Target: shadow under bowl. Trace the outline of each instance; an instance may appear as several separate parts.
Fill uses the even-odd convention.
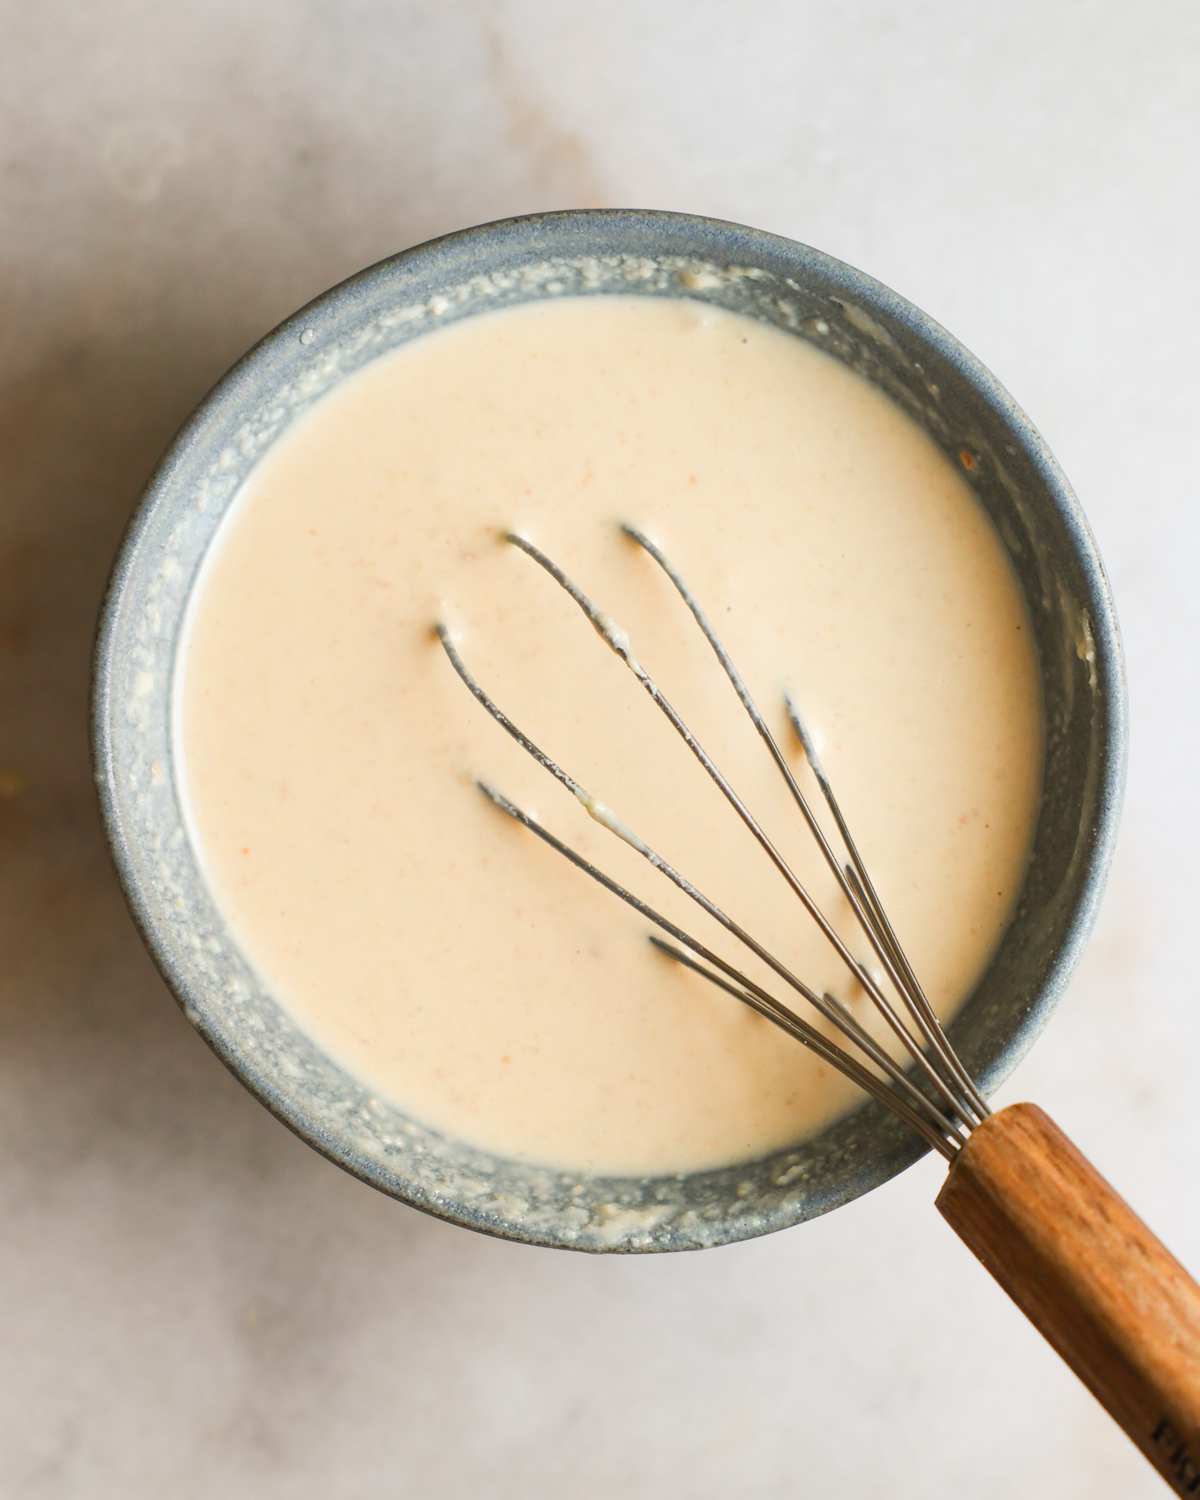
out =
[[[1006,1079],[1043,1027],[1068,982],[1095,919],[1116,835],[1126,760],[1126,697],[1119,635],[1108,583],[1083,514],[1045,443],[995,379],[934,321],[871,278],[813,249],[740,226],[695,217],[639,211],[588,211],[529,217],[467,230],[405,252],[331,289],[267,336],[219,383],[185,424],[151,478],[122,544],[102,611],[94,664],[92,722],[94,768],[105,826],[126,897],[148,948],[188,1018],[243,1083],[292,1130],[346,1170],[407,1203],[478,1231],[547,1246],[610,1251],[681,1250],[751,1238],[822,1214],[892,1177],[924,1153],[921,1141],[873,1101],[798,1146],[724,1169],[658,1178],[593,1178],[505,1159],[436,1133],[376,1098],[321,1051],[269,994],[240,953],[213,900],[186,832],[176,775],[175,668],[189,598],[220,522],[263,453],[322,395],[371,360],[433,329],[498,307],[568,296],[615,294],[700,299],[770,323],[825,350],[887,393],[959,466],[992,519],[1025,594],[1040,656],[1046,731],[1044,793],[1030,865],[1013,919],[985,975],[948,1028],[957,1051],[985,1094]]]

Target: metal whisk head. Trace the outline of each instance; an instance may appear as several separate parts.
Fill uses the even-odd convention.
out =
[[[572,792],[594,818],[636,850],[831,1024],[855,1053],[827,1037],[772,994],[605,874],[491,787],[477,783],[493,803],[646,918],[673,941],[651,936],[654,946],[770,1020],[895,1113],[944,1156],[952,1160],[972,1130],[991,1112],[953,1051],[879,901],[810,736],[792,699],[786,698],[788,714],[844,845],[845,861],[836,854],[732,660],[691,590],[657,545],[636,528],[626,525],[621,530],[661,567],[687,605],[761,737],[901,1004],[897,1009],[870,972],[853,955],[788,864],[657,685],[633,655],[627,635],[581,591],[557,565],[528,540],[511,532],[505,539],[540,565],[578,604],[601,637],[626,664],[737,813],[909,1055],[910,1066],[901,1065],[837,1000],[814,991],[641,839],[524,734],[492,700],[467,669],[445,625],[437,624],[437,634],[456,672],[480,704],[548,772]]]

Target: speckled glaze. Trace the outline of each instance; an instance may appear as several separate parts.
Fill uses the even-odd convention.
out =
[[[216,1053],[276,1116],[327,1157],[384,1192],[466,1227],[530,1243],[594,1251],[678,1251],[745,1239],[820,1215],[888,1179],[923,1154],[919,1140],[871,1102],[801,1146],[724,1170],[661,1178],[586,1178],[500,1158],[438,1135],[376,1098],[322,1053],[259,984],[213,904],[185,831],[176,783],[174,671],[182,621],[203,558],[223,516],[260,457],[316,399],[373,358],[446,323],[503,305],[573,295],[630,294],[698,298],[777,325],[823,348],[880,387],[923,427],[962,469],[997,526],[1028,600],[1040,655],[1047,726],[1045,792],[1032,859],[1016,914],[988,971],[949,1029],[952,1041],[986,1094],[1000,1085],[1031,1046],[1064,990],[1095,919],[1113,848],[1124,782],[1127,737],[1124,671],[1110,588],[1082,511],[1046,445],[996,380],[937,324],[879,283],[813,249],[736,225],[665,213],[605,211],[536,216],[470,229],[395,256],[324,294],[257,344],[198,407],[154,472],[122,544],[103,607],[94,662],[92,729],[95,778],[116,868],[143,938],[185,1013]]]

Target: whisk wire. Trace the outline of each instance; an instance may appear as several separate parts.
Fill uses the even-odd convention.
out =
[[[921,1037],[913,1036],[885,994],[878,979],[853,954],[679,714],[632,653],[628,636],[584,594],[562,569],[528,540],[512,532],[505,538],[539,564],[576,603],[605,642],[631,670],[747,827],[908,1054],[932,1094],[932,1098],[859,1022],[847,1005],[815,992],[595,798],[510,720],[468,671],[448,629],[440,622],[435,630],[455,670],[476,699],[534,760],[570,791],[597,821],[619,836],[804,999],[867,1059],[867,1066],[801,1018],[761,986],[635,896],[482,781],[477,784],[494,804],[691,952],[650,936],[655,948],[767,1018],[889,1108],[940,1153],[952,1160],[970,1132],[991,1112],[954,1053],[879,900],[808,731],[790,693],[783,693],[788,715],[850,859],[845,864],[834,851],[758,707],[695,595],[661,549],[637,528],[623,524],[622,531],[661,566],[694,617],[776,765],[865,936]]]
[[[859,892],[865,905],[879,925],[879,935],[892,951],[895,963],[909,981],[902,990],[907,1006],[923,1036],[966,1095],[978,1123],[989,1117],[992,1111],[975,1086],[969,1074],[952,1048],[938,1019],[895,936],[893,928],[872,888],[864,888],[854,866],[846,865],[847,877]]]
[[[815,745],[791,693],[785,688],[783,696],[790,721],[804,751],[806,758],[836,824],[851,861],[845,872],[893,959],[903,978],[902,990],[917,1023],[930,1044],[966,1091],[982,1122],[991,1112],[946,1038],[940,1022],[902,948],[858,850]]]
[[[619,820],[525,734],[492,700],[468,670],[446,627],[439,623],[436,629],[440,642],[461,680],[490,715],[547,771],[576,795],[594,817],[627,842],[702,909],[759,958],[867,1056],[911,1103],[931,1116],[938,1131],[950,1139],[961,1141],[956,1123],[931,1101],[850,1013],[818,994],[794,975],[760,943]],[[612,881],[494,792],[480,784],[492,801],[544,838],[567,857],[657,922],[663,920]],[[752,990],[776,1008],[781,1004],[755,985]],[[681,930],[673,929],[673,935],[683,938]],[[743,975],[737,975],[739,981],[750,985]],[[931,1078],[936,1087],[940,1082],[936,1074]]]
[[[862,928],[925,1040],[946,1072],[941,1083],[949,1086],[961,1111],[982,1121],[989,1111],[947,1045],[936,1017],[902,951],[870,881],[812,741],[791,696],[783,693],[789,716],[843,840],[858,880],[852,881],[836,855],[738,669],[695,594],[659,546],[638,528],[623,522],[621,531],[652,557],[673,584],[717,658],[783,778],[814,839]],[[859,980],[870,993],[872,988],[861,965],[857,965]]]
[[[843,1074],[905,1121],[946,1158],[953,1159],[963,1138],[923,1094],[915,1094],[920,1107],[915,1107],[865,1068],[847,1052],[802,1019],[754,981],[607,875],[500,793],[480,780],[475,784],[492,803],[621,900],[721,972],[714,973],[688,955],[651,936],[650,942],[677,962],[684,964],[770,1021]]]
[[[556,564],[527,539],[511,532],[506,539],[539,564],[574,600],[607,644],[627,665],[721,791],[857,981],[862,986],[890,1029],[932,1085],[956,1112],[970,1119],[974,1113],[957,1086],[941,1075],[912,1036],[871,974],[858,962],[781,854],[659,687],[633,655],[628,637]],[[831,867],[852,905],[856,899],[823,835],[744,685],[697,604],[692,608],[710,641],[715,641],[718,654],[765,737],[802,808],[811,829],[827,851]],[[860,911],[859,918],[869,937],[874,941],[871,925]],[[906,994],[898,975],[890,975],[902,997]],[[779,971],[787,983],[796,983],[785,971]],[[692,597],[679,579],[685,598]]]
[[[944,1136],[934,1129],[915,1111],[835,1044],[829,1043],[830,1051],[827,1060],[912,1126],[936,1149],[948,1159],[952,1159],[963,1139],[960,1135]],[[722,978],[682,950],[650,934],[649,941],[654,947],[674,961],[695,972],[712,984],[780,1025],[776,1015],[758,1002],[753,994]],[[845,1068],[848,1061],[853,1069]]]

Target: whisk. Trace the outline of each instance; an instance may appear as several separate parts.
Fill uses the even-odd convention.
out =
[[[632,650],[627,634],[530,540],[511,532],[505,539],[542,567],[572,599],[670,722],[817,925],[896,1039],[899,1061],[839,1001],[808,986],[522,732],[472,676],[445,624],[435,630],[455,671],[479,703],[540,766],[573,793],[591,817],[632,847],[824,1019],[840,1041],[823,1032],[753,979],[607,875],[493,787],[476,783],[489,800],[660,930],[653,946],[769,1020],[890,1110],[951,1164],[935,1204],[947,1221],[1179,1495],[1200,1495],[1200,1288],[1040,1107],[1022,1102],[993,1114],[947,1039],[876,893],[804,720],[790,694],[785,694],[786,711],[843,846],[844,859],[835,851],[754,699],[695,595],[657,544],[634,526],[621,530],[659,565],[691,613],[768,751],[899,1003],[853,953]]]

